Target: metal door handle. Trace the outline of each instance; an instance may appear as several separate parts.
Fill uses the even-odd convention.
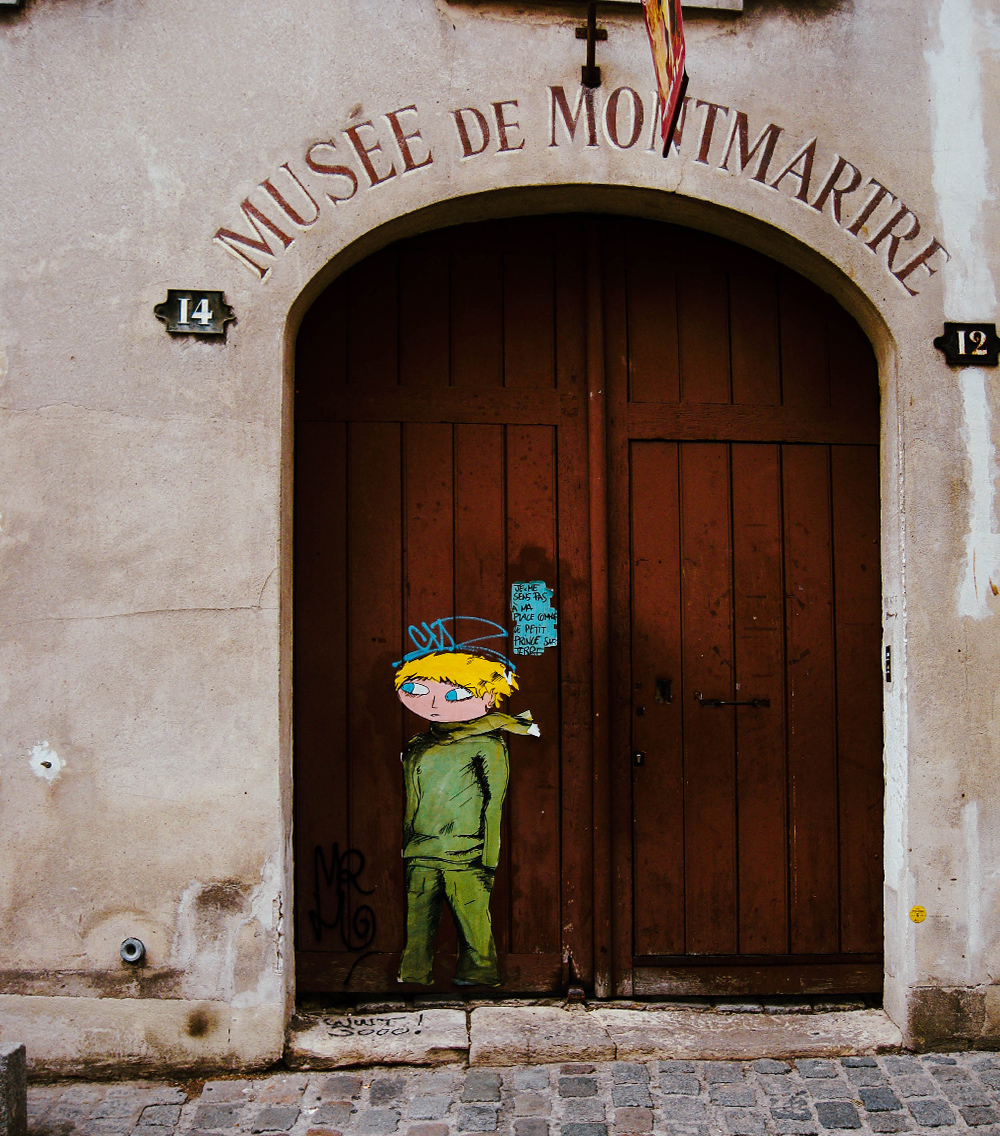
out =
[[[716,708],[731,706],[747,706],[755,708],[770,708],[770,698],[757,697],[747,700],[739,700],[707,699],[703,697],[701,692],[695,690],[694,697],[701,707]]]

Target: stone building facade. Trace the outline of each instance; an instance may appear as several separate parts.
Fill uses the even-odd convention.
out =
[[[638,5],[601,4],[600,88],[581,89],[581,5],[467,0],[182,3],[29,0],[0,10],[5,86],[0,311],[3,688],[0,898],[0,1038],[25,1039],[38,1066],[60,1071],[132,1065],[254,1067],[278,1058],[295,1001],[295,912],[293,670],[296,335],[305,316],[330,283],[393,243],[463,224],[561,215],[639,218],[722,239],[770,259],[833,298],[870,340],[878,366],[882,638],[859,664],[878,679],[884,735],[883,989],[884,1007],[911,1047],[999,1045],[1000,848],[997,708],[1000,530],[995,501],[995,369],[950,366],[933,343],[945,321],[995,322],[999,237],[993,186],[999,154],[1000,20],[988,0],[745,0],[742,10],[686,9],[690,86],[679,142],[664,159],[656,143],[651,61]],[[172,288],[221,290],[237,317],[224,338],[170,334],[152,312]],[[581,978],[599,996],[636,995],[638,979],[601,976],[600,948]],[[146,945],[144,966],[123,964],[118,948],[130,936]],[[853,830],[842,821],[839,847],[849,856]]]

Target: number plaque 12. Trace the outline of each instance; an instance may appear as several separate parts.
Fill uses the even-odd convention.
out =
[[[949,365],[962,367],[979,366],[997,367],[1000,360],[1000,339],[997,335],[995,324],[979,323],[958,323],[946,322],[944,326],[944,334],[934,339],[934,346],[943,351]]]

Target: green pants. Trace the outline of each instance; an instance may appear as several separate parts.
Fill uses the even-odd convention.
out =
[[[400,982],[433,983],[433,943],[439,924],[444,902],[448,902],[458,930],[459,952],[454,982],[460,985],[500,985],[500,979],[489,911],[493,873],[478,866],[471,866],[442,869],[427,862],[410,859],[406,863],[407,915],[407,936],[399,973]]]

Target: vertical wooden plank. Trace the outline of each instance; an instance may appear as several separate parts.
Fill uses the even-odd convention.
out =
[[[454,527],[452,425],[415,423],[403,425],[404,483],[404,627],[454,615]],[[418,728],[423,720],[411,715],[405,724]],[[408,638],[401,644],[401,654],[414,649]]]
[[[882,816],[883,798],[882,753],[883,747],[880,662],[881,624],[878,471],[878,450],[873,446],[832,446],[834,557],[836,590],[837,699],[841,880],[841,951],[868,952],[882,949]]]
[[[343,275],[333,282],[320,296],[306,314],[300,327],[296,343],[295,412],[296,421],[325,419],[329,413],[329,391],[347,380],[347,300]]]
[[[562,743],[561,770],[562,953],[564,958],[562,984],[593,984],[593,894],[592,799],[590,603],[587,442],[585,415],[565,416],[557,428],[558,492],[559,618]],[[560,390],[580,394],[586,391],[586,303],[584,255],[585,227],[578,217],[561,226],[556,240],[556,295],[557,385]]]
[[[688,254],[684,259],[684,268],[677,281],[678,340],[679,344],[681,400],[685,402],[728,403],[732,400],[730,355],[729,302],[726,274],[720,270],[717,255],[718,247],[710,244],[707,249],[705,240],[694,242],[689,239],[685,244]]]
[[[504,262],[504,383],[510,388],[551,388],[555,386],[554,263],[549,226],[540,227],[537,221],[508,226]]]
[[[398,759],[402,741],[402,710],[393,687],[393,664],[400,656],[402,620],[401,587],[401,497],[400,426],[390,423],[357,423],[349,427],[348,569],[349,589],[349,670],[350,698],[348,739],[351,842],[366,857],[366,876],[375,893],[364,900],[375,910],[377,933],[371,949],[383,952],[400,951],[404,942],[405,902],[400,844],[403,801]]]
[[[735,953],[737,946],[734,715],[733,708],[707,708],[694,701],[696,691],[706,699],[733,699],[732,608],[732,569],[729,446],[722,443],[686,443],[680,446],[680,503],[683,642],[686,910],[686,948],[689,953]]]
[[[450,344],[449,261],[447,249],[425,238],[404,243],[399,250],[399,384],[438,387],[449,385]]]
[[[505,627],[509,620],[506,581],[504,426],[456,425],[454,429],[455,492],[455,615],[484,617]],[[492,920],[498,952],[505,953],[509,950],[510,837],[508,824],[509,809],[505,808],[500,858],[491,905]]]
[[[783,447],[783,476],[787,658],[788,662],[788,746],[790,853],[790,941],[793,954],[838,951],[838,823],[833,802],[837,801],[833,593],[830,502],[829,446],[787,445]]]
[[[610,613],[608,524],[606,384],[606,368],[601,263],[601,232],[597,220],[588,221],[586,236],[586,330],[590,556],[591,574],[593,728],[592,733],[594,877],[594,990],[597,997],[608,997],[612,991],[614,948],[612,933],[612,836],[610,729],[607,710],[610,691]]]
[[[451,380],[453,385],[480,388],[495,388],[503,385],[503,267],[498,226],[492,224],[461,227],[454,236],[451,257]]]
[[[644,753],[643,764],[632,768],[634,823],[634,951],[636,955],[682,954],[685,948],[684,778],[682,716],[686,704],[682,676],[678,445],[670,442],[634,442],[631,449],[632,560],[632,749]],[[658,679],[670,684],[657,698]]]
[[[678,402],[680,395],[676,270],[671,241],[675,229],[643,222],[626,227],[626,260],[629,399],[638,402]]]
[[[879,388],[877,364],[872,347],[853,318],[830,298],[826,297],[831,395],[831,403],[834,408],[856,414],[859,419],[877,420],[879,409]]]
[[[345,274],[345,286],[348,302],[347,347],[347,368],[348,382],[366,387],[395,387],[398,383],[398,255],[395,246],[390,246],[359,263]]]
[[[515,705],[530,708],[542,734],[539,738],[508,737],[512,773],[506,809],[511,853],[511,951],[518,954],[558,952],[560,947],[559,736],[559,648],[546,650],[541,656],[514,657],[519,686]],[[558,610],[561,600],[558,584],[555,491],[556,461],[554,428],[546,426],[508,426],[507,431],[507,487],[508,583],[540,579],[556,591],[551,603]]]
[[[313,927],[310,912],[332,921],[336,911],[336,885],[329,886],[317,871],[317,848],[322,850],[328,871],[332,863],[332,844],[337,843],[342,851],[348,847],[347,768],[347,673],[346,662],[347,608],[346,427],[339,423],[299,423],[296,432],[296,459],[295,660],[295,745],[296,942],[300,949],[337,951],[345,949],[337,931]],[[318,910],[315,888],[321,891]]]
[[[411,424],[403,424],[403,620],[400,629],[454,615],[454,503],[452,426],[448,424]],[[456,935],[450,910],[445,906],[435,950],[443,957],[457,953]],[[404,739],[423,732],[429,727],[425,720],[404,711]],[[414,648],[408,637],[403,640],[398,658]]]
[[[779,448],[774,445],[732,445],[735,657],[736,663],[736,699],[768,698],[771,706],[737,708],[737,774],[739,857],[739,951],[748,954],[786,953],[788,949],[787,839],[785,746],[784,613],[781,542],[781,481]]]
[[[787,406],[822,408],[830,405],[830,391],[826,323],[822,316],[824,308],[824,295],[814,284],[782,268],[779,272],[779,291],[782,373],[782,402]]]
[[[751,253],[737,253],[733,255],[729,278],[733,396],[733,403],[749,405],[781,405],[781,383],[777,271],[773,263]]]
[[[604,376],[606,419],[606,445],[607,519],[608,673],[606,704],[595,704],[595,716],[606,715],[608,722],[606,761],[609,767],[610,808],[601,812],[602,823],[610,823],[611,876],[612,992],[626,998],[633,994],[633,897],[632,792],[630,760],[630,632],[629,497],[628,386],[629,326],[628,322],[625,224],[616,219],[603,220],[601,277],[604,287]]]

